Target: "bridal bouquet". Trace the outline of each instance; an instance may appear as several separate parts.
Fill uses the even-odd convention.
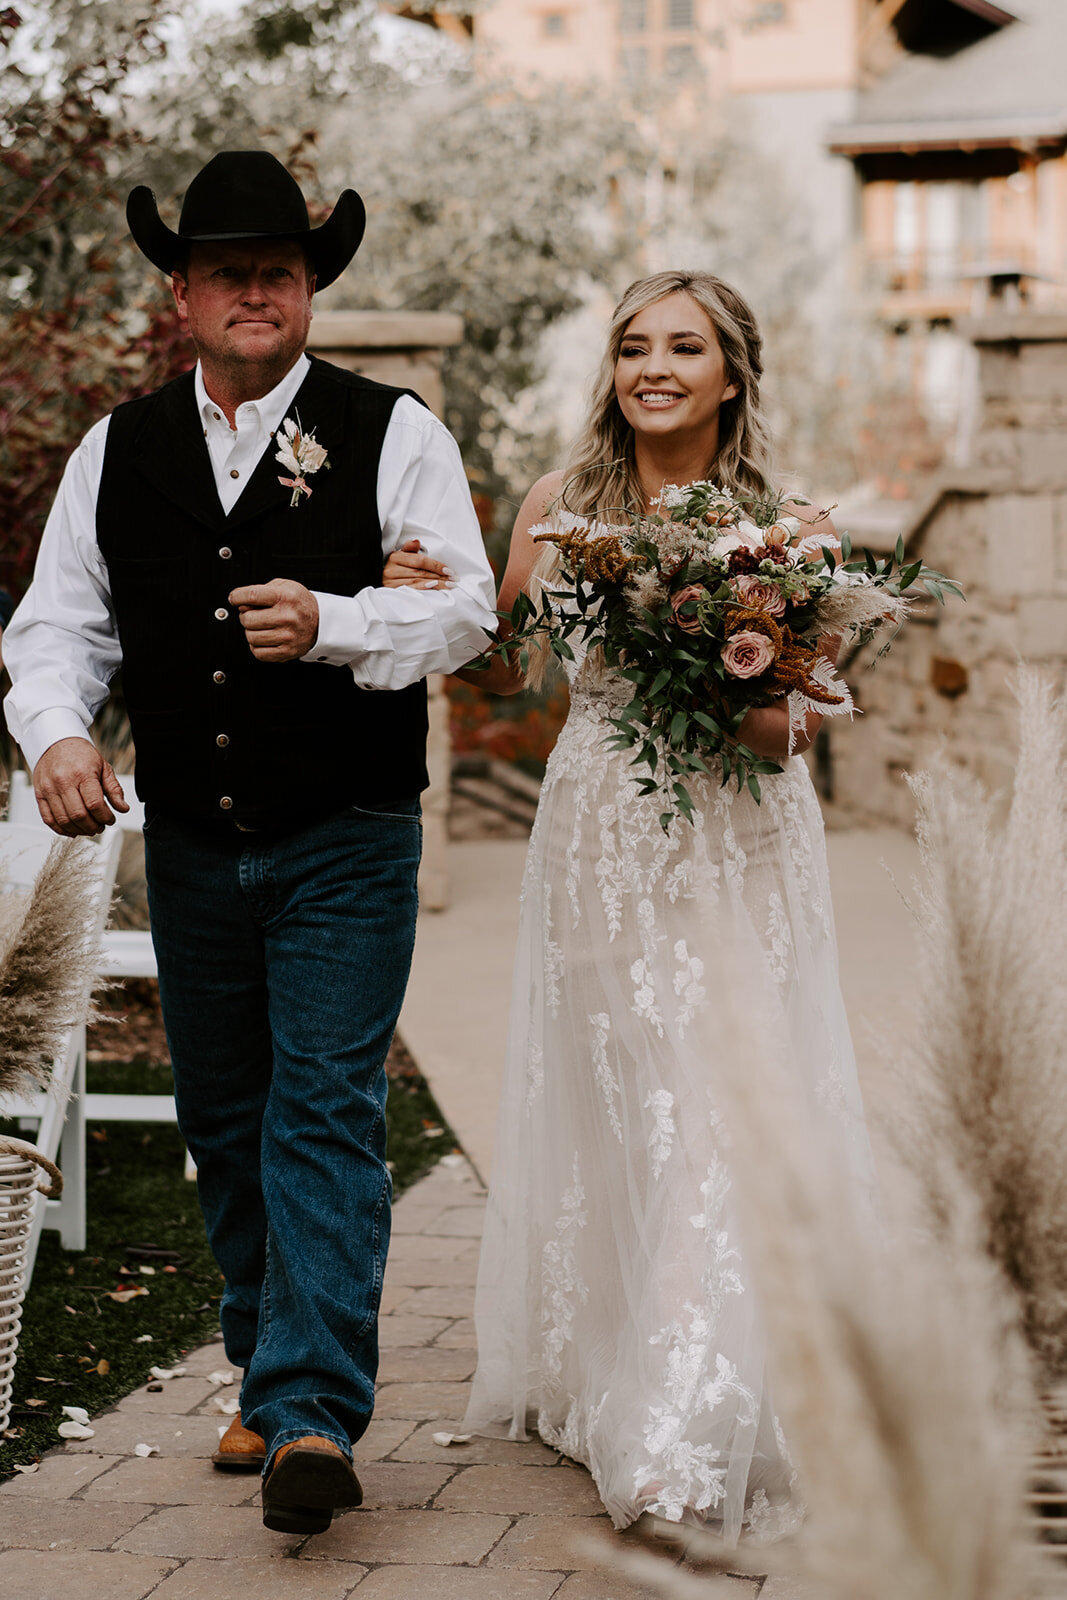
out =
[[[543,580],[535,599],[521,592],[510,614],[511,637],[494,648],[519,650],[521,667],[527,670],[531,645],[540,644],[560,659],[574,659],[573,637],[586,653],[599,647],[605,667],[634,686],[631,700],[612,719],[611,746],[635,751],[633,765],[647,769],[638,779],[644,794],[662,791],[668,808],[659,820],[668,829],[675,810],[693,819],[686,777],[720,771],[722,784],[733,779],[760,800],[759,775],[783,770],[741,744],[737,731],[750,709],[787,699],[791,750],[810,710],[829,716],[852,713],[852,695],[818,645],[821,638],[849,633],[863,643],[886,623],[899,624],[908,613],[905,591],[917,583],[940,602],[959,586],[919,561],[905,565],[902,540],[891,558],[854,554],[847,536],[838,544],[812,523],[787,514],[783,498],[745,499],[704,481],[665,489],[651,515],[632,515],[621,525],[598,523],[560,510],[532,532],[536,541],[557,546],[555,574]]]

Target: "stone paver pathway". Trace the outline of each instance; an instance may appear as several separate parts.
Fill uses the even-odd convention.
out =
[[[476,1356],[471,1308],[485,1193],[467,1163],[440,1165],[398,1202],[384,1291],[380,1382],[375,1418],[355,1452],[366,1504],[336,1518],[328,1534],[298,1540],[262,1528],[257,1479],[214,1472],[207,1461],[224,1420],[212,1404],[219,1391],[207,1376],[226,1364],[216,1341],[185,1357],[186,1376],[169,1380],[158,1393],[140,1389],[93,1422],[94,1438],[69,1442],[44,1459],[38,1470],[0,1487],[0,1595],[16,1600],[270,1600],[498,1600],[660,1600],[667,1591],[635,1583],[619,1571],[637,1530],[614,1534],[587,1473],[540,1444],[480,1439],[443,1449],[432,1440],[462,1415]],[[793,1600],[792,1585],[736,1579],[728,1585],[738,1600]],[[655,1541],[667,1576],[688,1565],[681,1548]],[[137,1456],[137,1444],[156,1445],[159,1455]]]

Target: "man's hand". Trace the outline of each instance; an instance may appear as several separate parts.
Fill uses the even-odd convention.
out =
[[[122,788],[112,767],[89,740],[68,736],[47,748],[34,769],[34,787],[42,819],[55,832],[68,837],[99,834],[116,820],[111,806],[122,813],[129,810]]]
[[[307,654],[317,640],[319,620],[318,604],[312,592],[294,580],[276,579],[267,584],[237,588],[229,596],[230,603],[237,607],[251,652],[256,659],[267,662],[281,662],[298,659]]]

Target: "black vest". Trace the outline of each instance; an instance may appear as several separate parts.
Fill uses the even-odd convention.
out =
[[[328,452],[328,465],[308,480],[313,491],[294,507],[271,441],[229,515],[220,506],[190,372],[153,394],[118,407],[110,419],[97,510],[97,538],[107,566],[123,661],[123,684],[136,751],[136,791],[150,808],[231,831],[235,822],[254,828],[291,828],[351,804],[382,802],[416,794],[427,787],[425,683],[390,693],[357,688],[349,668],[325,664],[256,662],[227,595],[236,587],[289,577],[314,590],[350,595],[381,582],[383,562],[376,492],[381,449],[393,407],[403,391],[387,388],[312,357],[312,367],[289,410]]]

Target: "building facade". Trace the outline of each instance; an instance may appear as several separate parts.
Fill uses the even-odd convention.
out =
[[[861,74],[849,118],[826,130],[827,148],[852,163],[857,182],[850,292],[885,328],[887,374],[911,385],[932,421],[957,423],[974,368],[958,329],[959,319],[991,310],[1052,310],[1067,306],[1067,9],[1061,0],[881,0],[860,40]]]
[[[633,96],[670,180],[674,150],[682,140],[714,141],[725,133],[761,153],[807,224],[820,271],[801,309],[819,327],[840,322],[843,305],[883,328],[881,382],[911,391],[928,419],[948,432],[957,426],[974,380],[968,345],[955,334],[957,320],[990,307],[1052,309],[1067,305],[1067,9],[1066,0],[489,0],[465,23],[477,64],[533,93],[540,84],[595,82]]]

